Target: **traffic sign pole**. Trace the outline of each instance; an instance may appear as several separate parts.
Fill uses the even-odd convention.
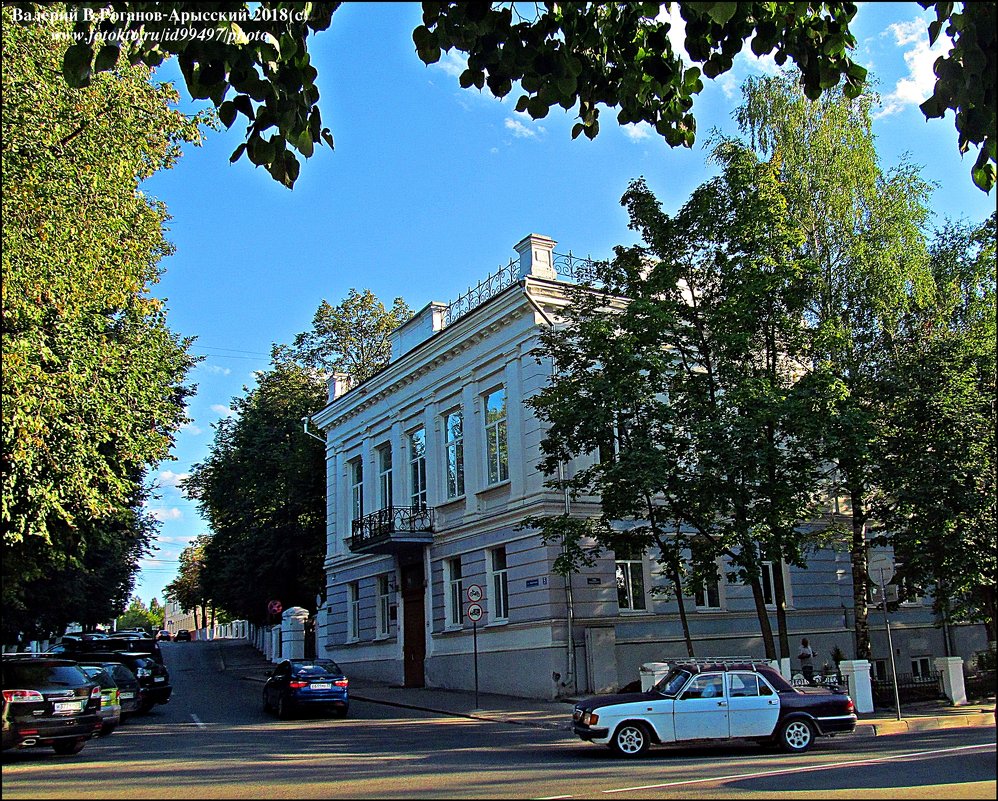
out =
[[[899,695],[898,681],[892,637],[889,621],[887,607],[886,584],[884,575],[885,569],[879,568],[881,597],[883,607],[884,619],[890,657],[891,668],[893,677],[894,692],[896,708],[896,720],[902,720]]]
[[[475,710],[479,709],[479,687],[478,664],[477,628],[477,622],[473,620],[473,638],[474,660],[474,675],[475,697]]]

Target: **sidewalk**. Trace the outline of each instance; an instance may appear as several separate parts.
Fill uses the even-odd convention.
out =
[[[350,695],[355,700],[454,716],[570,732],[572,728],[571,716],[576,699],[549,701],[529,699],[479,692],[477,702],[473,691],[426,688],[404,688],[358,678],[351,678]],[[894,710],[877,710],[873,713],[861,715],[854,736],[879,736],[962,727],[995,726],[995,702],[957,707],[949,706],[944,700],[902,707],[902,720],[897,720]],[[273,665],[245,640],[216,640],[211,643],[217,647],[222,669],[245,680],[263,684]]]

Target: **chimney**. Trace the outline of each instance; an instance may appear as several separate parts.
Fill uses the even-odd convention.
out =
[[[519,270],[518,277],[522,279],[528,276],[552,280],[558,279],[553,264],[553,249],[556,243],[552,238],[537,234],[530,234],[514,246],[519,255]]]
[[[338,398],[347,392],[352,387],[352,381],[349,375],[341,372],[331,374],[327,382],[328,401],[332,401]]]

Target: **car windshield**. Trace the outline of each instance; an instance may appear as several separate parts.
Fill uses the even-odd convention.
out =
[[[336,663],[331,661],[311,662],[293,663],[293,671],[296,676],[304,676],[309,677],[336,675],[341,675],[341,671]]]
[[[675,697],[686,683],[692,674],[687,670],[680,668],[673,668],[656,686],[656,690],[662,694],[668,696]]]
[[[81,669],[86,673],[89,678],[96,680],[102,689],[106,689],[114,687],[115,683],[109,674],[101,667],[81,665]]]

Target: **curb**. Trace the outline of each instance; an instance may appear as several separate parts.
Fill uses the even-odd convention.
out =
[[[945,716],[925,717],[920,717],[898,720],[890,720],[871,722],[859,722],[854,733],[857,736],[884,736],[956,728],[991,727],[995,725],[994,713],[988,712]]]

